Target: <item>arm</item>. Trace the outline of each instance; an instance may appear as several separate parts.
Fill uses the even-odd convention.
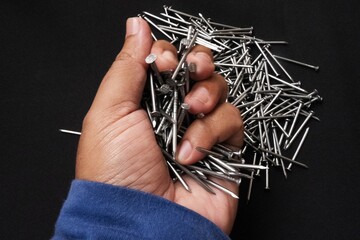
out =
[[[79,144],[76,165],[76,179],[99,182],[133,189],[156,195],[194,211],[212,222],[224,232],[229,233],[235,218],[237,201],[220,191],[214,189],[216,195],[210,194],[187,176],[183,177],[192,189],[192,193],[187,192],[178,182],[173,183],[159,147],[156,141],[151,124],[144,110],[139,107],[146,78],[147,65],[144,60],[150,52],[155,53],[158,57],[157,64],[160,71],[175,68],[178,62],[175,48],[170,43],[163,41],[152,42],[149,26],[140,18],[130,18],[127,23],[127,31],[124,46],[103,80],[90,109],[85,118]],[[239,111],[231,105],[225,102],[227,94],[227,85],[225,81],[220,75],[214,74],[214,68],[211,51],[203,46],[196,46],[188,56],[186,61],[196,63],[198,69],[191,76],[196,82],[184,100],[190,105],[190,112],[194,114],[201,113],[207,114],[204,118],[195,120],[188,128],[179,144],[177,159],[183,164],[191,164],[201,159],[203,155],[194,149],[197,145],[208,149],[218,142],[222,142],[240,148],[243,136],[242,123]],[[217,182],[235,192],[239,191],[236,184],[213,179]],[[165,213],[176,210],[180,206],[170,204]],[[73,189],[69,196],[71,200],[74,193]],[[110,202],[112,197],[103,196]]]

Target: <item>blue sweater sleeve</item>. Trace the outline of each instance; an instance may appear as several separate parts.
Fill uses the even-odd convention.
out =
[[[52,239],[154,239],[158,240],[165,239],[230,239],[216,225],[200,215],[184,207],[157,196],[142,192],[126,188],[100,183],[77,180],[73,180],[68,197],[62,208],[55,227],[55,233]]]

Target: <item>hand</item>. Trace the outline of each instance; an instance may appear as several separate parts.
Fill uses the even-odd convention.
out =
[[[158,195],[191,209],[212,221],[226,233],[230,233],[235,217],[237,204],[237,200],[215,189],[216,195],[210,194],[187,176],[183,177],[193,192],[187,192],[178,181],[173,183],[160,149],[157,144],[151,124],[145,111],[139,107],[146,78],[147,65],[144,60],[150,52],[155,53],[158,57],[157,64],[160,71],[175,68],[177,64],[176,49],[170,43],[163,41],[152,42],[149,25],[141,18],[132,18],[127,21],[127,29],[125,42],[123,48],[102,81],[92,105],[83,122],[83,127],[78,149],[76,168],[76,178],[106,183],[135,189]],[[189,104],[193,114],[202,113],[207,114],[204,118],[195,120],[189,127],[178,147],[177,160],[183,164],[193,163],[203,158],[202,154],[195,150],[196,145],[209,149],[217,142],[223,142],[236,147],[241,147],[243,136],[242,123],[239,111],[231,105],[225,102],[227,94],[227,86],[225,80],[219,75],[213,73],[214,69],[211,51],[203,46],[196,46],[188,56],[187,61],[196,63],[198,69],[190,76],[197,81],[184,100]],[[237,194],[238,188],[236,184],[213,179]]]

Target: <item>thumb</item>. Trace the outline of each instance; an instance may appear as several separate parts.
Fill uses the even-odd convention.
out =
[[[128,18],[126,25],[126,35],[124,45],[113,64],[105,76],[101,83],[91,108],[93,110],[112,109],[119,113],[121,117],[138,109],[146,79],[146,73],[147,65],[145,62],[145,58],[150,52],[152,44],[151,31],[147,23],[143,19],[135,17],[136,18]]]

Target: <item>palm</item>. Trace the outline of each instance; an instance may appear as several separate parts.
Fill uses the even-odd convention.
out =
[[[225,231],[229,232],[236,210],[236,200],[232,198],[220,191],[216,191],[216,195],[209,193],[190,178],[186,176],[183,177],[190,187],[192,192],[190,193],[184,189],[182,185],[178,182],[173,183],[159,147],[156,142],[153,130],[146,114],[143,110],[137,110],[114,122],[100,131],[89,131],[85,127],[79,146],[77,168],[77,177],[87,179],[91,176],[98,176],[102,179],[91,179],[116,185],[129,187],[159,195],[169,200],[177,203],[196,212],[212,221]],[[82,159],[86,159],[86,163],[92,166],[91,171],[83,172]],[[221,183],[226,184],[235,190],[236,186],[230,186],[229,183]],[[100,164],[106,160],[107,164]],[[88,145],[94,143],[90,148]]]
[[[135,125],[133,131],[118,138],[127,140],[122,144],[129,144],[128,140],[138,142],[133,148],[138,149],[139,153],[134,156],[130,155],[134,152],[130,149],[130,153],[122,152],[119,156],[127,155],[129,159],[133,159],[130,163],[138,168],[137,171],[130,171],[138,173],[137,180],[135,184],[138,188],[140,185],[142,189],[152,193],[161,195],[171,201],[175,202],[192,210],[209,219],[226,231],[231,230],[227,228],[233,220],[237,201],[222,192],[217,191],[215,195],[209,193],[188,176],[183,177],[193,191],[189,194],[179,182],[172,183],[167,167],[165,163],[160,149],[155,141],[154,134],[148,119],[143,119],[143,114],[138,125]],[[228,183],[221,183],[233,188],[237,187]],[[143,141],[136,141],[142,139]]]
[[[141,186],[141,189],[164,197],[171,201],[175,202],[192,210],[209,219],[218,225],[222,229],[227,232],[233,220],[236,209],[237,201],[220,191],[216,191],[216,195],[211,194],[204,189],[197,183],[188,176],[184,176],[185,181],[189,184],[192,192],[190,193],[178,182],[172,183],[168,169],[163,159],[162,153],[155,140],[153,131],[147,117],[144,120],[142,115],[138,125],[135,125],[133,131],[126,135],[118,138],[127,140],[124,144],[129,144],[128,140],[135,141],[138,139],[143,139],[132,147],[138,149],[139,153],[134,156],[130,156],[132,152],[130,148],[130,154],[122,152],[121,155],[126,154],[132,160],[130,164],[137,165],[138,171],[132,171],[138,173],[136,185],[137,187]],[[237,188],[233,184],[221,182],[231,188]]]

